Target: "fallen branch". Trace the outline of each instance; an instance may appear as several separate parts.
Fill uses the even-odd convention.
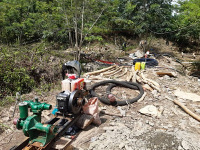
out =
[[[105,78],[100,76],[90,76],[89,79],[92,80],[113,80],[109,78]]]
[[[112,74],[111,73],[109,77],[111,78],[111,76],[115,76],[113,75],[117,74],[122,71],[123,67],[121,67],[117,70],[119,71],[117,71]]]
[[[124,73],[120,75],[113,77],[115,78],[119,78],[125,75],[126,74],[127,74],[128,69],[126,67],[124,70]]]
[[[129,76],[128,75],[126,80],[129,81],[127,82],[131,81],[131,80],[133,76],[135,71],[134,72],[134,67],[132,66]]]
[[[160,87],[160,85],[156,82],[152,80],[145,77],[143,73],[141,73],[141,75],[143,79],[148,81],[154,84],[155,86]]]
[[[111,116],[124,117],[122,115],[111,113],[106,112],[103,110],[101,110],[100,113],[103,114]]]
[[[142,79],[143,82],[148,84],[149,85],[153,88],[157,90],[158,92],[162,91],[160,89],[160,85],[156,82],[150,79],[148,79],[143,75],[145,74],[141,73],[141,76],[143,80]]]
[[[199,121],[200,121],[200,116],[198,116],[198,115],[194,113],[185,106],[183,104],[177,100],[173,100],[173,102],[179,106],[187,113],[195,119]]]
[[[133,76],[132,77],[132,82],[136,82],[136,77],[138,70],[136,70],[135,72],[134,67],[132,67]]]
[[[139,102],[143,101],[146,96],[147,93],[145,91],[143,95],[137,102]]]
[[[115,66],[115,69],[108,72],[101,73],[100,75],[103,76],[109,75],[114,73],[119,70],[119,69],[118,65],[116,68]]]
[[[98,74],[104,72],[113,68],[117,67],[117,65],[112,65],[114,66],[110,66],[110,67],[99,70],[92,72],[85,73],[84,76]]]
[[[142,79],[138,74],[137,76],[138,72],[136,72],[136,80],[138,83],[142,83]]]

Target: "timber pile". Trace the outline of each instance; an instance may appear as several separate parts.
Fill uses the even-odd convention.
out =
[[[85,73],[83,76],[86,77],[94,82],[99,82],[105,80],[111,80],[124,81],[133,82],[137,82],[143,85],[149,85],[147,86],[149,87],[145,86],[145,89],[147,89],[151,91],[154,90],[158,90],[156,91],[161,92],[160,85],[155,81],[151,79],[146,78],[143,70],[137,71],[139,70],[135,70],[134,66],[122,66],[114,65],[103,69],[92,72]]]

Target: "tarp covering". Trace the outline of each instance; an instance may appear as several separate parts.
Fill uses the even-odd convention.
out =
[[[71,73],[76,74],[79,78],[80,76],[82,71],[81,66],[79,62],[80,61],[73,60],[75,61],[69,61],[63,64],[62,69],[62,76],[64,80],[65,78],[65,74],[67,73]]]

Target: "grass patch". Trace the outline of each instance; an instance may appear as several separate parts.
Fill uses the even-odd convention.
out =
[[[3,107],[11,104],[16,101],[14,96],[7,96],[1,100],[0,103],[0,107]]]

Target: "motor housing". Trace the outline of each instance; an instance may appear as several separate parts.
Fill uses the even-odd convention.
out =
[[[67,114],[65,113],[69,112],[68,107],[68,103],[70,96],[70,92],[68,91],[64,91],[60,93],[56,96],[57,107],[58,111],[64,114]]]
[[[56,100],[58,112],[57,110],[56,114],[59,115],[66,116],[70,114],[73,115],[79,114],[83,105],[84,105],[85,101],[84,97],[83,96],[82,90],[76,90],[72,92],[68,91],[64,91],[60,93],[56,96]]]

